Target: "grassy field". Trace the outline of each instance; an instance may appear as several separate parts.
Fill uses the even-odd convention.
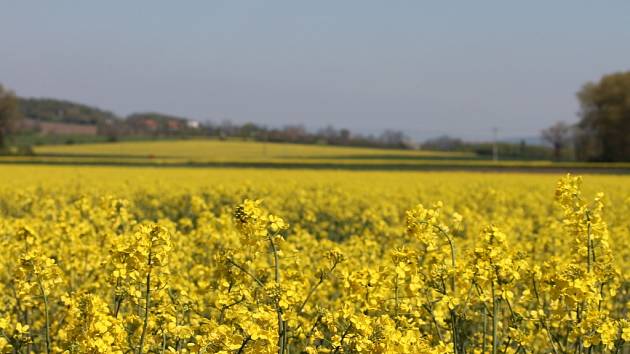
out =
[[[272,161],[294,159],[359,159],[363,158],[374,159],[389,159],[404,158],[411,159],[432,158],[467,159],[474,158],[474,154],[464,153],[455,153],[403,150],[359,148],[315,145],[268,143],[249,141],[189,140],[182,141],[161,141],[129,142],[100,144],[41,146],[35,149],[37,154],[46,155],[86,156],[95,157],[142,158],[152,158],[165,160],[216,161]]]
[[[384,149],[273,143],[233,140],[229,141],[209,140],[181,140],[179,141],[143,141],[89,144],[36,146],[32,156],[0,156],[0,163],[67,165],[83,164],[88,165],[150,167],[155,166],[172,167],[273,168],[309,169],[384,170],[446,170],[509,171],[626,173],[630,172],[630,163],[582,163],[568,162],[558,163],[542,160],[518,160],[497,162],[471,153]]]

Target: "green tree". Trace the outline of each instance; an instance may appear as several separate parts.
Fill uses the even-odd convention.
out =
[[[16,97],[14,93],[0,85],[0,148],[4,148],[6,144],[6,137],[11,131],[15,123],[20,117],[18,110],[18,106]]]
[[[630,71],[606,75],[598,83],[587,83],[577,94],[580,104],[580,121],[578,125],[579,130],[576,141],[576,153],[578,158],[584,160],[609,161],[630,161]]]
[[[108,122],[113,122],[119,120],[117,116],[111,112],[94,107],[75,102],[48,98],[19,98],[19,107],[22,115],[38,121],[55,122],[82,124],[105,124]]]

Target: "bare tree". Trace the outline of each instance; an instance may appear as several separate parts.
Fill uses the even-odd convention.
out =
[[[563,122],[558,122],[548,128],[543,130],[541,133],[542,139],[551,144],[553,148],[554,157],[557,161],[561,158],[562,150],[570,143],[572,135],[572,126],[569,125]]]
[[[401,147],[405,146],[406,137],[403,132],[394,130],[387,129],[380,134],[379,139],[381,142],[389,147]]]
[[[6,135],[10,133],[15,123],[20,116],[18,110],[18,104],[17,99],[14,93],[0,85],[0,148],[4,148],[6,143]]]

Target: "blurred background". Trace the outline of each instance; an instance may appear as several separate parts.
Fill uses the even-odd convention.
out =
[[[622,1],[602,3],[585,1],[471,2],[459,3],[407,1],[388,2],[366,1],[269,2],[251,1],[199,1],[15,2],[5,1],[0,16],[1,49],[0,64],[0,144],[5,154],[37,154],[36,146],[146,140],[211,139],[456,152],[470,153],[477,158],[564,161],[630,161],[630,27],[627,20],[630,3]]]

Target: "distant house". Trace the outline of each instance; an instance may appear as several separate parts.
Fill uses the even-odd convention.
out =
[[[186,124],[188,128],[197,129],[201,126],[200,125],[199,121],[193,120],[188,120],[186,123]]]
[[[158,120],[151,117],[143,116],[134,116],[126,120],[126,124],[132,132],[141,134],[146,133],[154,133],[159,131],[160,127],[160,123]]]
[[[18,129],[24,131],[32,131],[44,135],[97,135],[98,131],[98,128],[96,124],[77,124],[73,123],[51,122],[37,120],[29,118],[26,118],[22,120]]]
[[[167,129],[170,131],[177,131],[181,130],[182,126],[182,124],[179,120],[171,119],[167,121]]]
[[[142,121],[142,125],[146,130],[153,131],[157,131],[159,127],[159,123],[156,120],[148,118],[143,120]]]
[[[148,113],[134,113],[126,118],[125,123],[130,129],[132,131],[138,134],[159,134],[176,135],[185,131],[188,125],[188,120],[179,117],[150,112]]]

